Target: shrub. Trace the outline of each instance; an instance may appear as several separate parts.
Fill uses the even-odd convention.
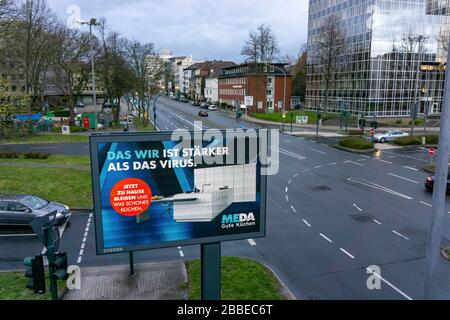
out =
[[[426,136],[426,143],[429,144],[438,144],[439,142],[439,136],[437,135],[430,135]]]
[[[348,133],[348,135],[353,136],[361,135],[361,131],[359,130],[349,130]]]
[[[422,142],[420,138],[416,136],[404,136],[406,137],[401,137],[394,140],[394,144],[400,145],[402,146],[417,145],[421,145]]]
[[[15,152],[10,152],[4,151],[6,152],[0,152],[0,158],[10,158],[10,159],[14,158],[16,159],[20,157],[20,154]]]
[[[403,123],[402,119],[398,119],[397,121],[396,119],[396,124],[399,125],[401,125]]]
[[[54,111],[54,116],[57,117],[70,117],[70,112],[68,111],[62,110],[58,110],[60,111]]]
[[[47,153],[35,152],[27,152],[29,153],[25,153],[24,156],[25,159],[37,159],[41,160],[46,159],[51,155]]]
[[[350,139],[345,139],[340,141],[339,144],[340,146],[352,149],[360,150],[364,150],[373,148],[373,146],[371,142],[367,140],[359,138],[348,138]]]

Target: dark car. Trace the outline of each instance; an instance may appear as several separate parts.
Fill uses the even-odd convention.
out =
[[[427,191],[432,192],[434,188],[435,176],[428,176],[425,182],[425,188]],[[450,194],[450,173],[447,178],[447,194]]]
[[[198,101],[194,101],[193,104],[193,106],[200,106],[200,102]]]
[[[199,111],[198,115],[201,117],[208,117],[208,112],[206,111]]]
[[[50,213],[56,211],[56,226],[65,223],[70,218],[71,214],[69,207],[59,203],[49,201],[33,195],[0,195],[0,225],[29,225],[30,222],[36,218]]]

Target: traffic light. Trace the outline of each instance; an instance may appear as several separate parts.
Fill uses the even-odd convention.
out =
[[[360,118],[362,119],[359,119],[359,127],[361,128],[365,128],[366,126],[366,120],[364,118]]]
[[[371,127],[375,129],[378,129],[378,121],[374,120],[376,121],[371,121]]]
[[[68,276],[67,272],[68,266],[67,253],[63,252],[65,253],[55,253],[55,259],[51,270],[53,271],[52,277],[53,276],[60,280],[67,280]]]
[[[24,265],[26,266],[25,277],[29,279],[26,284],[26,288],[34,290],[34,294],[42,294],[46,292],[45,283],[45,272],[43,260],[43,255],[38,255],[34,257],[26,257],[24,260]]]

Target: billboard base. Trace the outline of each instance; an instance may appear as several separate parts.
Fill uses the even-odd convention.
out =
[[[215,243],[201,244],[201,296],[202,300],[221,300],[221,242]]]

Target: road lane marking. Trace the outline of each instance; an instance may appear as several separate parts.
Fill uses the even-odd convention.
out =
[[[304,173],[305,173],[311,170],[309,169],[305,169],[301,171]]]
[[[348,164],[349,163],[357,165],[361,167],[364,167],[364,165],[360,163],[353,161],[349,160],[345,160],[344,163],[344,164]]]
[[[322,233],[318,234],[327,241],[331,243],[333,243],[333,241],[329,238],[323,234]]]
[[[303,219],[301,220],[309,227],[311,227],[311,225],[307,220]]]
[[[324,143],[321,143],[322,146],[328,147],[328,145]]]
[[[291,208],[294,213],[296,213],[296,209],[291,205]]]
[[[342,248],[340,248],[340,250],[352,259],[355,259],[355,256],[354,256],[344,249]]]
[[[289,202],[289,198],[287,194],[286,197],[286,201]]]
[[[288,187],[286,187],[285,190],[286,193],[288,193]]]
[[[336,163],[332,163],[328,164],[328,166],[333,166],[338,164]]]
[[[377,159],[381,162],[383,162],[389,164],[394,164],[390,161],[385,160],[381,159]]]
[[[181,257],[184,257],[184,254],[182,250],[179,250],[179,253]]]
[[[315,166],[315,170],[316,169],[324,167],[321,165],[317,165],[319,166]]]
[[[405,169],[416,171],[420,171],[418,169],[407,166],[404,166]]]
[[[396,231],[397,230],[392,230],[393,233],[409,241],[410,239],[402,234]]]
[[[360,207],[355,204],[352,205],[360,212],[364,211],[360,208]]]
[[[407,181],[417,184],[419,184],[419,182],[417,181],[406,178],[392,173],[387,173],[391,176]]]
[[[310,148],[310,150],[324,155],[327,154],[325,152],[312,148]]]
[[[412,300],[410,301],[414,300],[406,294],[391,283],[385,279],[374,270],[373,270],[368,267],[366,270],[371,273],[377,277],[393,289],[408,300]]]
[[[292,182],[292,180],[290,180],[289,179],[288,184],[291,184]]]
[[[257,245],[255,241],[253,239],[249,239],[247,240],[250,245],[252,246],[256,246]]]
[[[432,207],[432,204],[427,203],[423,201],[420,201],[420,203],[426,206],[431,207]]]
[[[373,221],[379,225],[382,225],[382,223],[375,219]]]
[[[298,174],[296,174],[293,176],[294,178],[298,177]]]
[[[355,178],[351,177],[346,180],[348,181],[366,186],[377,190],[392,194],[399,197],[409,200],[413,200],[413,198],[404,194],[379,185],[372,182],[367,181],[363,179]]]

